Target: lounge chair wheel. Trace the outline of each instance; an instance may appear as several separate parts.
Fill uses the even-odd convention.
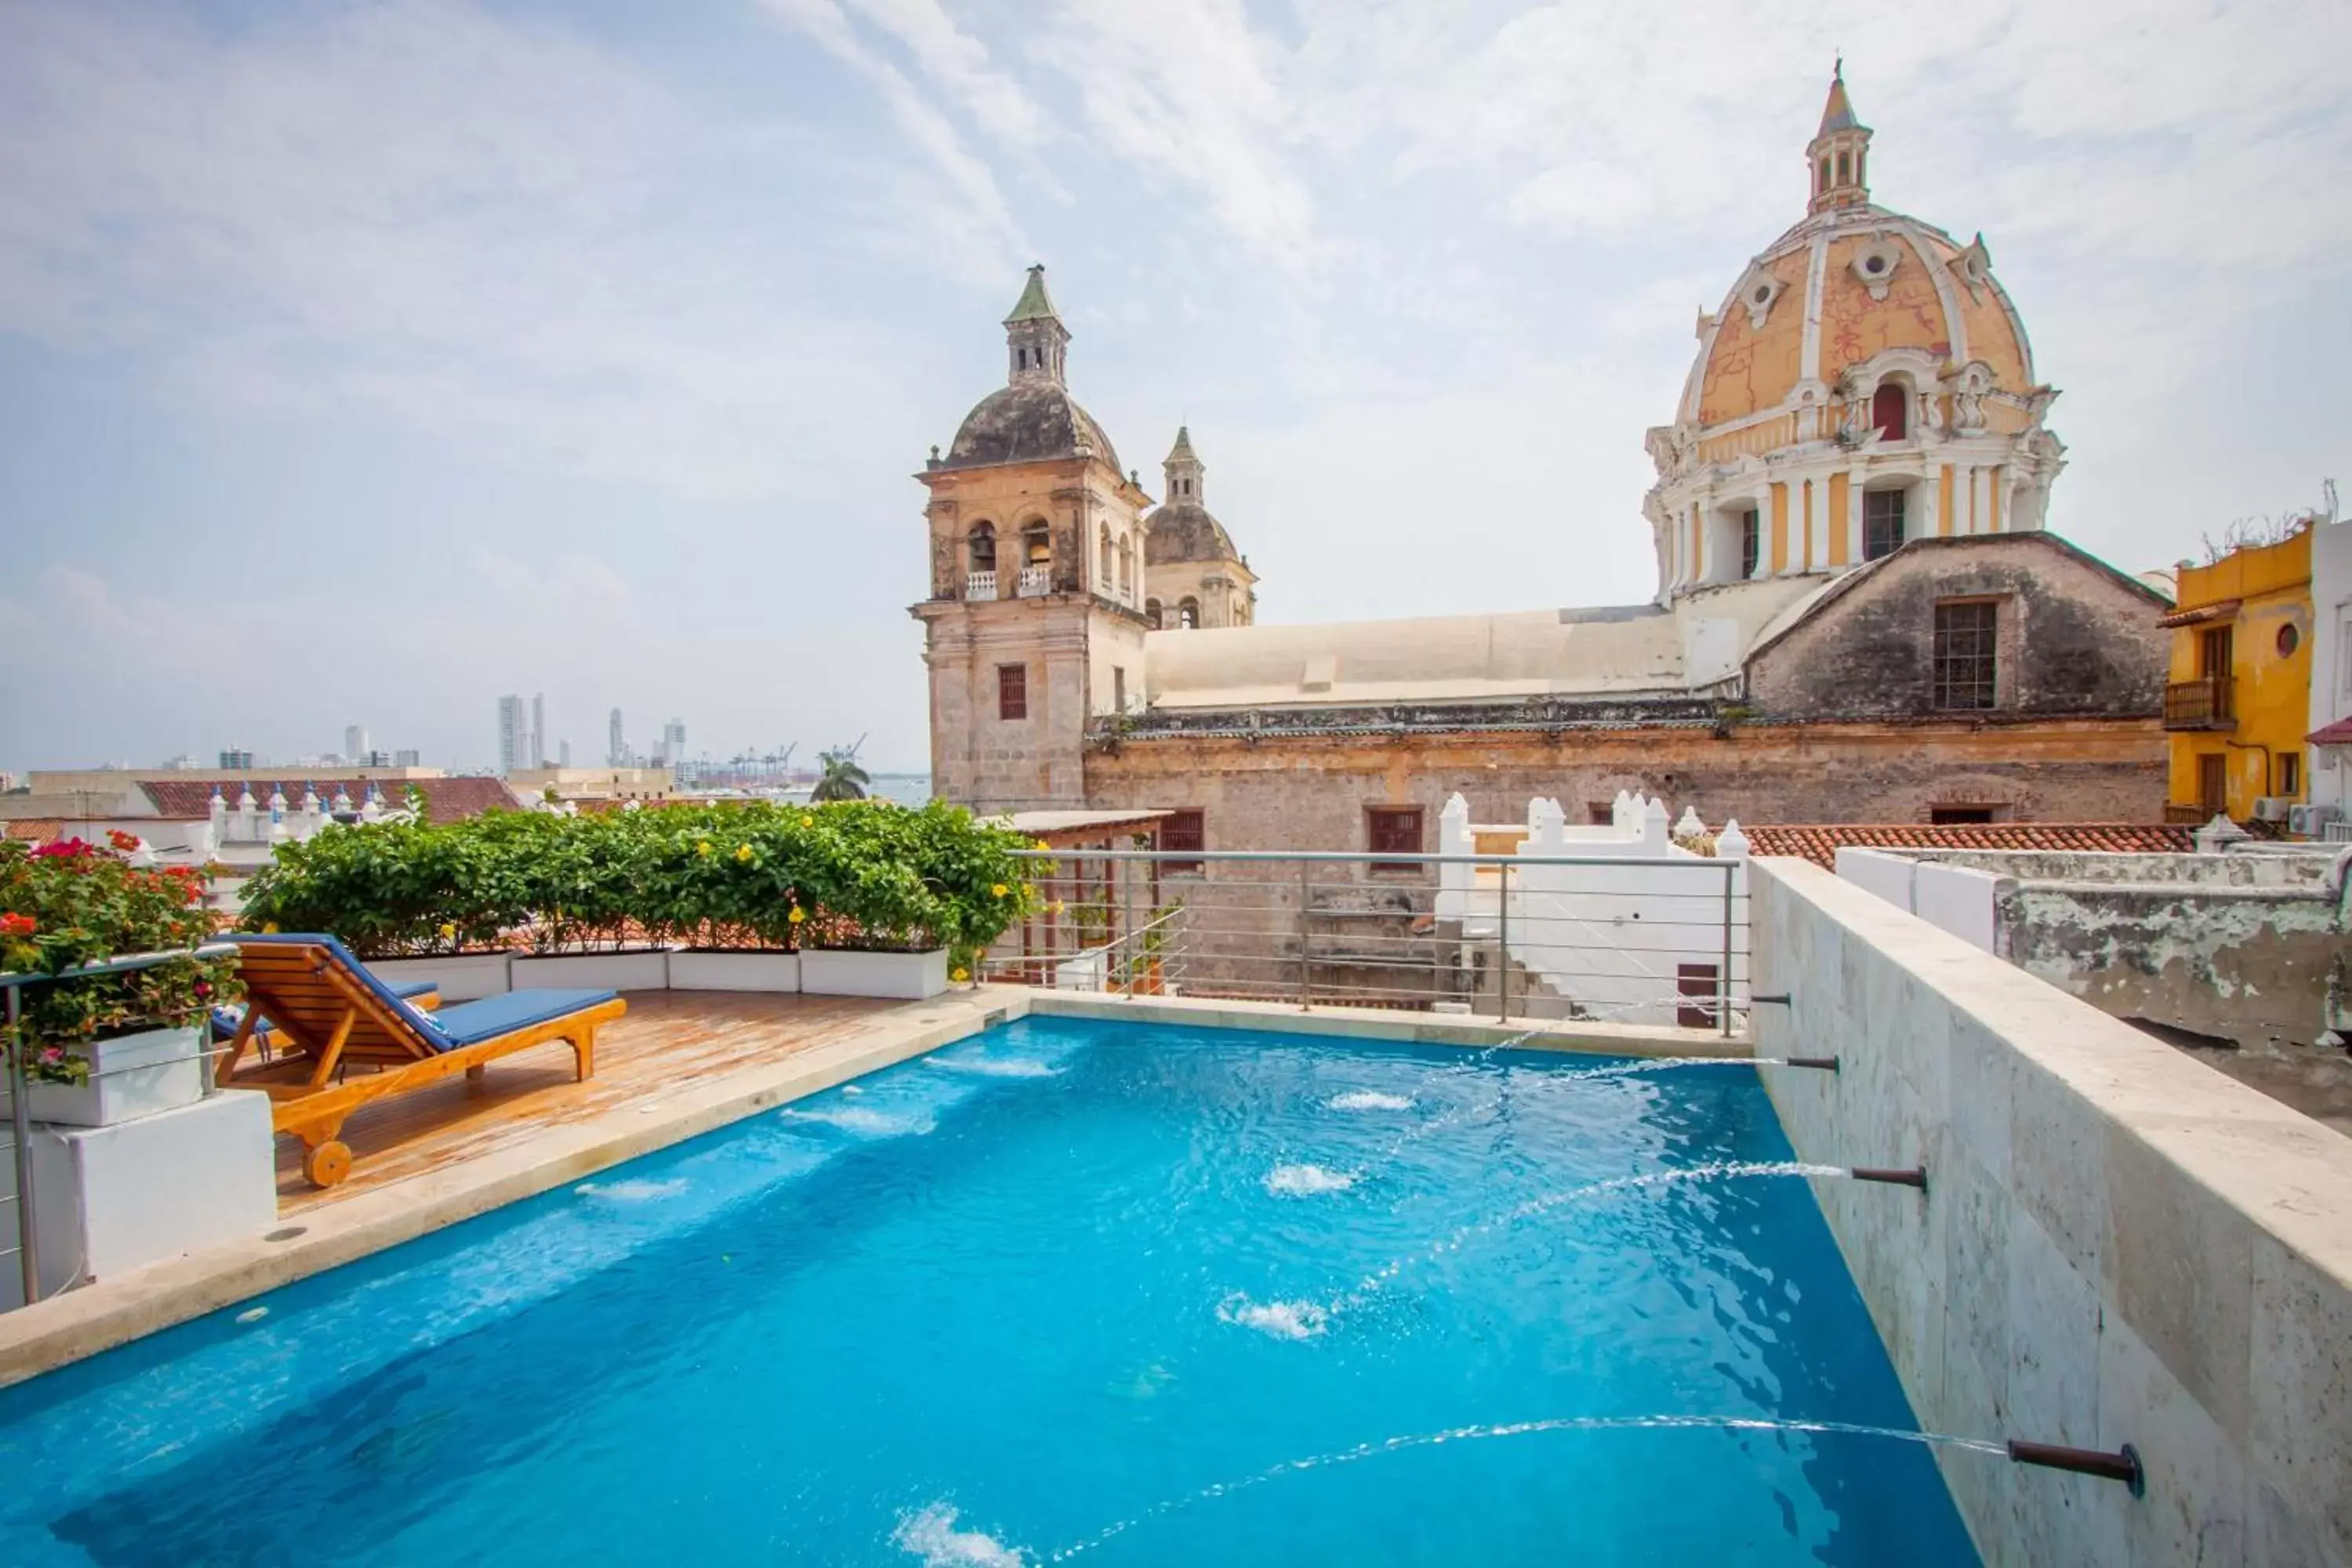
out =
[[[352,1154],[348,1145],[339,1141],[327,1141],[306,1152],[303,1163],[304,1176],[312,1185],[323,1188],[338,1184],[348,1176],[352,1164]]]

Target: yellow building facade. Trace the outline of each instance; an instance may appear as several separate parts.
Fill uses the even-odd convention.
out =
[[[2313,603],[2310,531],[2306,528],[2275,543],[2241,547],[2210,565],[2180,569],[2175,609],[2159,623],[2173,630],[2164,721],[2170,736],[2168,816],[2201,822],[2219,813],[2236,820],[2284,821],[2286,805],[2307,798]]]

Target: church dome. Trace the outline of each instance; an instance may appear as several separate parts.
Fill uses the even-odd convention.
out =
[[[1092,455],[1118,470],[1118,455],[1099,426],[1058,382],[1037,378],[998,388],[972,408],[958,430],[942,466],[959,467],[1025,462]]]
[[[1982,237],[1964,246],[1941,229],[1869,202],[1866,184],[1869,131],[1857,121],[1841,79],[1833,81],[1820,131],[1807,153],[1814,188],[1809,214],[1750,261],[1715,313],[1700,318],[1701,348],[1677,411],[1679,423],[1703,430],[1828,397],[1851,370],[1898,350],[1918,368],[1943,377],[1980,363],[1972,391],[2027,395],[2035,385],[2029,340],[2012,305],[1993,276]]]
[[[1149,565],[1229,561],[1237,558],[1238,552],[1226,530],[1202,506],[1187,503],[1169,503],[1159,508],[1150,516],[1145,557]]]

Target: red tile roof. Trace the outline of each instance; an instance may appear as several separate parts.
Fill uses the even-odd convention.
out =
[[[2352,717],[2336,721],[2308,734],[2305,739],[2308,743],[2319,745],[2352,745]]]
[[[1799,856],[1832,869],[1839,847],[2029,851],[2076,851],[2137,853],[2187,853],[2194,849],[2191,826],[2026,822],[2017,823],[1929,825],[1920,824],[1741,825],[1754,856]]]
[[[19,818],[7,820],[0,826],[5,828],[0,837],[30,842],[37,845],[47,842],[58,837],[64,826],[62,819],[40,818]]]
[[[429,819],[437,824],[470,818],[492,810],[518,809],[523,805],[501,779],[479,776],[454,776],[412,781],[425,796]],[[169,817],[205,817],[215,784],[201,780],[143,781],[139,786],[161,815]],[[298,806],[310,782],[298,776],[278,780],[253,779],[249,784],[258,803],[265,810],[274,791],[283,790],[290,808]],[[338,787],[347,791],[355,807],[362,801],[365,786],[341,781],[317,785],[322,800],[331,802]],[[379,797],[388,809],[401,805],[407,784],[397,781],[378,785]],[[221,794],[233,810],[247,784],[241,782],[218,784]]]

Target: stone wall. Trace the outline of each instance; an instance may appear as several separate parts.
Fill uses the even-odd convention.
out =
[[[1130,735],[1109,746],[1098,742],[1086,757],[1086,804],[1092,807],[1202,808],[1209,848],[1364,849],[1366,805],[1421,804],[1433,852],[1436,816],[1453,793],[1465,795],[1475,821],[1515,820],[1530,798],[1558,798],[1574,824],[1625,791],[1666,798],[1676,816],[1688,807],[1712,825],[1734,816],[1746,823],[1925,822],[1936,805],[1996,805],[2017,821],[2157,821],[2162,814],[2165,759],[2163,736],[2153,720],[2047,721],[2030,725],[1727,725],[1719,735],[1703,724],[1675,728],[1402,731],[1328,735],[1204,731]]]
[[[1838,1074],[1765,1069],[1766,1084],[1799,1157],[1832,1164],[1925,1165],[1927,1192],[1841,1181],[1818,1183],[1821,1205],[1924,1429],[2109,1449],[2133,1444],[2147,1469],[2144,1499],[2114,1482],[2021,1467],[1970,1451],[1938,1451],[1946,1479],[1987,1563],[1998,1564],[2352,1564],[2352,1142],[1805,861],[1764,858],[1751,863],[1758,991],[1789,993],[1790,1005],[1758,1009],[1757,1055],[1835,1052]]]
[[[2168,606],[2153,592],[2048,534],[2021,534],[2005,539],[1921,540],[1831,591],[1834,596],[1748,659],[1748,700],[1761,713],[1774,718],[1901,719],[1933,716],[1933,626],[1937,601],[1965,597],[1997,602],[1997,715],[2155,715],[2161,708],[2169,636],[2155,623]]]

